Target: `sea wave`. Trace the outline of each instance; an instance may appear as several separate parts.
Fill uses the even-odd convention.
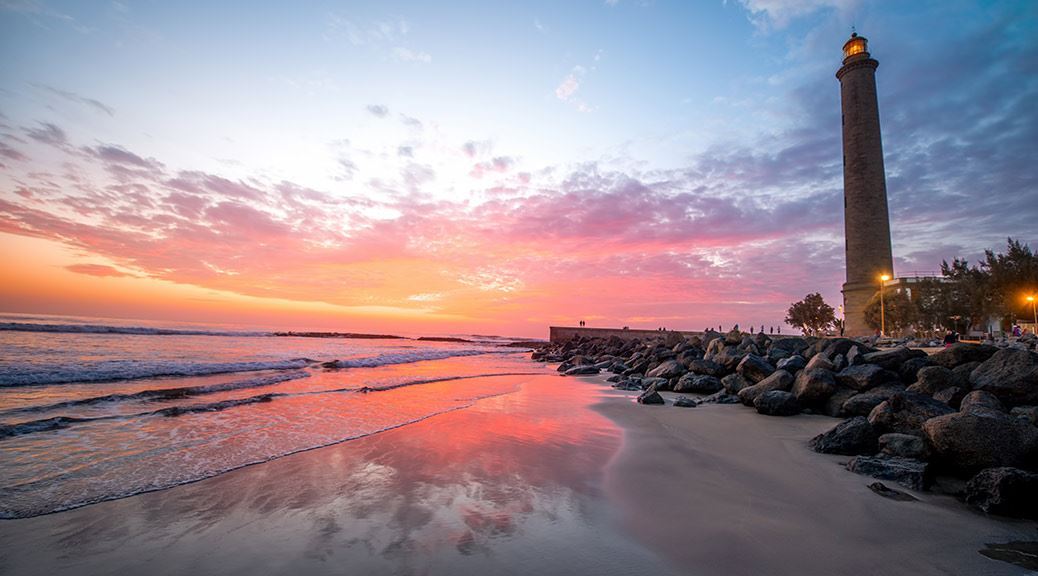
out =
[[[57,502],[52,500],[23,502],[18,497],[33,491],[37,484],[43,484],[45,478],[22,484],[0,487],[0,519],[26,518],[59,512],[101,502],[123,498],[138,494],[162,490],[200,480],[250,466],[267,462],[283,457],[363,438],[418,423],[430,418],[468,408],[480,400],[508,394],[515,390],[509,390],[475,396],[459,405],[433,411],[418,417],[376,428],[345,435],[335,440],[305,445],[298,448],[247,460],[243,462],[188,474],[184,478],[166,480],[157,479],[142,486],[131,487],[121,483],[111,492],[90,497],[82,497],[69,501]]]
[[[95,405],[104,403],[141,400],[154,401],[175,400],[213,393],[270,386],[288,381],[310,377],[310,373],[303,371],[273,374],[215,384],[143,390],[135,393],[117,393],[65,401],[50,404],[29,406],[0,411],[0,418],[17,414],[38,413],[61,409]]]
[[[120,326],[89,324],[59,324],[12,322],[0,322],[0,331],[40,332],[53,333],[113,334],[138,335],[212,336],[226,336],[251,337],[272,336],[271,332],[251,331],[229,331],[194,329],[179,329],[136,326]]]
[[[501,350],[452,350],[416,350],[405,352],[397,352],[382,354],[370,357],[344,360],[336,360],[321,364],[327,368],[360,368],[375,367],[394,364],[403,364],[422,361],[490,354],[503,354]]]
[[[0,426],[0,440],[20,435],[57,430],[84,423],[112,420],[124,420],[154,416],[174,417],[193,413],[222,411],[233,408],[272,401],[279,398],[342,393],[359,393],[363,394],[387,391],[409,386],[469,379],[521,375],[537,375],[537,372],[507,372],[419,379],[378,386],[349,387],[299,392],[273,392],[242,398],[231,399],[214,402],[169,407],[129,414],[117,414],[89,417],[59,416]],[[103,397],[46,406],[34,411],[40,411],[53,408],[60,408],[62,404],[70,406],[89,403],[93,401],[102,401]],[[20,409],[3,413],[5,415],[17,412],[27,412],[31,409]],[[139,394],[109,396],[137,397]],[[181,396],[171,396],[163,399],[175,399]],[[161,392],[157,390],[144,392]]]
[[[80,364],[52,366],[29,365],[4,367],[0,373],[0,386],[23,386],[110,381],[175,376],[195,376],[267,370],[299,370],[316,362],[306,357],[286,360],[207,363],[181,362],[174,361],[152,362],[132,360],[111,360],[84,365]]]

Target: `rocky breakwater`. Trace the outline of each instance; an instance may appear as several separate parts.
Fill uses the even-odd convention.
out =
[[[771,337],[761,334],[707,332],[697,337],[665,332],[649,339],[624,341],[618,338],[576,338],[534,351],[533,360],[559,363],[558,371],[568,376],[612,372],[609,380],[615,388],[640,392],[639,403],[664,405],[668,402],[659,392],[671,391],[695,396],[678,396],[671,405],[690,408],[704,403],[741,404],[769,416],[790,416],[802,413],[822,414],[844,420],[809,442],[816,452],[852,456],[846,466],[851,471],[895,482],[914,490],[942,489],[989,513],[1038,518],[1038,420],[1038,355],[1030,345],[1007,347],[961,343],[929,356],[923,351],[903,346],[877,350],[864,342],[847,338]]]

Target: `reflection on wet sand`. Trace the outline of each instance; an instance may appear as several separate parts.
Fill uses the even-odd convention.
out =
[[[600,493],[603,468],[622,442],[620,432],[610,421],[588,408],[596,399],[596,386],[550,376],[516,376],[517,392],[480,401],[474,406],[370,437],[253,466],[193,484],[53,515],[0,523],[0,570],[8,573],[101,572],[195,573],[268,573],[283,572],[352,574],[565,573],[628,574],[666,571],[653,556],[618,532]]]

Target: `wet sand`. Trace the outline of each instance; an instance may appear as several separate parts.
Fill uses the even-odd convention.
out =
[[[478,401],[472,406],[365,438],[286,457],[191,484],[31,519],[0,521],[0,574],[492,574],[699,575],[784,574],[810,575],[1025,574],[1027,570],[980,556],[984,543],[1037,539],[1036,522],[991,520],[946,497],[918,494],[920,502],[893,502],[866,489],[871,479],[851,474],[837,464],[846,458],[813,454],[805,440],[837,422],[821,416],[765,417],[739,406],[705,406],[689,409],[635,405],[632,393],[613,391],[598,377],[577,379],[546,376],[514,376],[517,392]]]
[[[808,439],[840,422],[824,416],[767,417],[740,405],[705,405],[694,408],[632,405],[634,392],[615,393],[627,402],[603,402],[595,408],[625,428],[624,446],[608,470],[607,487],[629,529],[688,573],[707,575],[1015,575],[1032,573],[1020,567],[980,555],[986,543],[1038,540],[1038,522],[989,518],[950,497],[909,491],[888,480],[886,485],[914,494],[919,502],[899,502],[878,496],[866,487],[876,480],[848,472],[842,465],[850,457],[815,454],[806,446]]]

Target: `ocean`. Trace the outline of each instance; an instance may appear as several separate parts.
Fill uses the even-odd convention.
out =
[[[505,346],[516,340],[494,336],[450,335],[463,341],[422,340],[410,338],[313,337],[223,326],[138,322],[108,319],[0,314],[0,518],[31,517],[195,481],[282,456],[367,436],[471,405],[477,400],[516,391],[515,380],[505,376],[543,373],[543,366],[531,363],[523,349]]]

